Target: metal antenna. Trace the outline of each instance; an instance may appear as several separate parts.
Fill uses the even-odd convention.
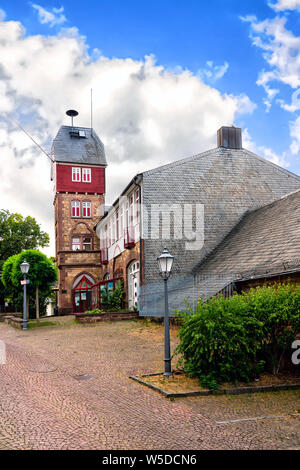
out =
[[[91,136],[93,136],[93,91],[91,87]]]
[[[27,131],[22,127],[20,123],[13,118],[9,116],[7,116],[9,120],[10,120],[20,128],[33,142],[51,161],[52,163],[53,161],[53,160],[49,154],[41,147]]]
[[[75,110],[69,110],[66,112],[66,116],[67,115],[71,117],[71,122],[73,128],[73,118],[77,116],[79,113]]]

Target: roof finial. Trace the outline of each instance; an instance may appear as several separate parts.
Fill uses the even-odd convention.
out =
[[[73,109],[69,110],[66,113],[67,115],[71,117],[71,122],[73,128],[73,118],[77,116],[79,113],[75,110],[71,110]]]

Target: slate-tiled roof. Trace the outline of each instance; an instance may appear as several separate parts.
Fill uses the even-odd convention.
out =
[[[61,126],[53,142],[52,151],[52,155],[54,156],[54,160],[58,162],[63,162],[83,164],[88,164],[107,165],[106,160],[104,146],[94,130],[93,131],[93,135],[91,135],[91,129],[82,127]],[[85,131],[86,138],[71,137],[70,132],[71,130],[78,131]]]
[[[247,212],[242,219],[219,245],[195,271],[199,273],[227,273],[238,273],[245,279],[265,274],[289,272],[300,266],[300,189],[256,210]]]
[[[155,282],[158,278],[156,259],[165,245],[174,257],[173,276],[191,273],[195,267],[200,265],[206,258],[236,226],[247,211],[252,211],[272,202],[285,195],[300,188],[300,177],[245,149],[227,149],[220,147],[143,173],[143,203],[148,212],[149,228],[146,218],[144,224],[144,233],[150,233],[152,216],[156,205],[161,204],[171,207],[175,204],[190,204],[199,203],[204,206],[204,244],[201,250],[186,250],[186,239],[175,239],[165,240],[148,237],[144,242],[145,282]],[[198,233],[202,232],[199,225]]]

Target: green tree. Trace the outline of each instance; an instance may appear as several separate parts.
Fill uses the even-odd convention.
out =
[[[25,218],[21,215],[16,213],[11,213],[6,210],[0,210],[0,274],[4,263],[10,256],[20,253],[20,251],[30,249],[35,249],[39,247],[45,247],[49,245],[49,235],[42,231],[40,227],[34,218],[29,216]],[[4,299],[8,294],[2,282],[0,280],[0,305],[4,304]]]
[[[45,299],[50,295],[52,287],[57,280],[57,269],[52,260],[38,250],[27,250],[9,258],[3,265],[2,281],[14,302],[21,308],[22,302],[22,289],[20,282],[23,278],[20,268],[21,263],[25,260],[31,265],[27,277],[29,279],[30,283],[28,287],[28,294],[31,299],[35,298],[35,303],[36,317],[39,322],[40,308],[45,306]]]

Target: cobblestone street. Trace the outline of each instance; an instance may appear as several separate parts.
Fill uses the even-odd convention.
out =
[[[234,449],[287,449],[300,448],[300,416],[295,416],[300,407],[300,390],[252,395],[199,397],[172,400],[167,400],[157,393],[130,380],[128,376],[133,374],[160,371],[163,366],[163,326],[139,321],[105,323],[92,326],[76,325],[71,317],[65,317],[55,326],[37,328],[24,333],[0,322],[0,339],[6,342],[7,364],[0,366],[0,449]],[[176,342],[176,331],[172,330],[172,344]]]

